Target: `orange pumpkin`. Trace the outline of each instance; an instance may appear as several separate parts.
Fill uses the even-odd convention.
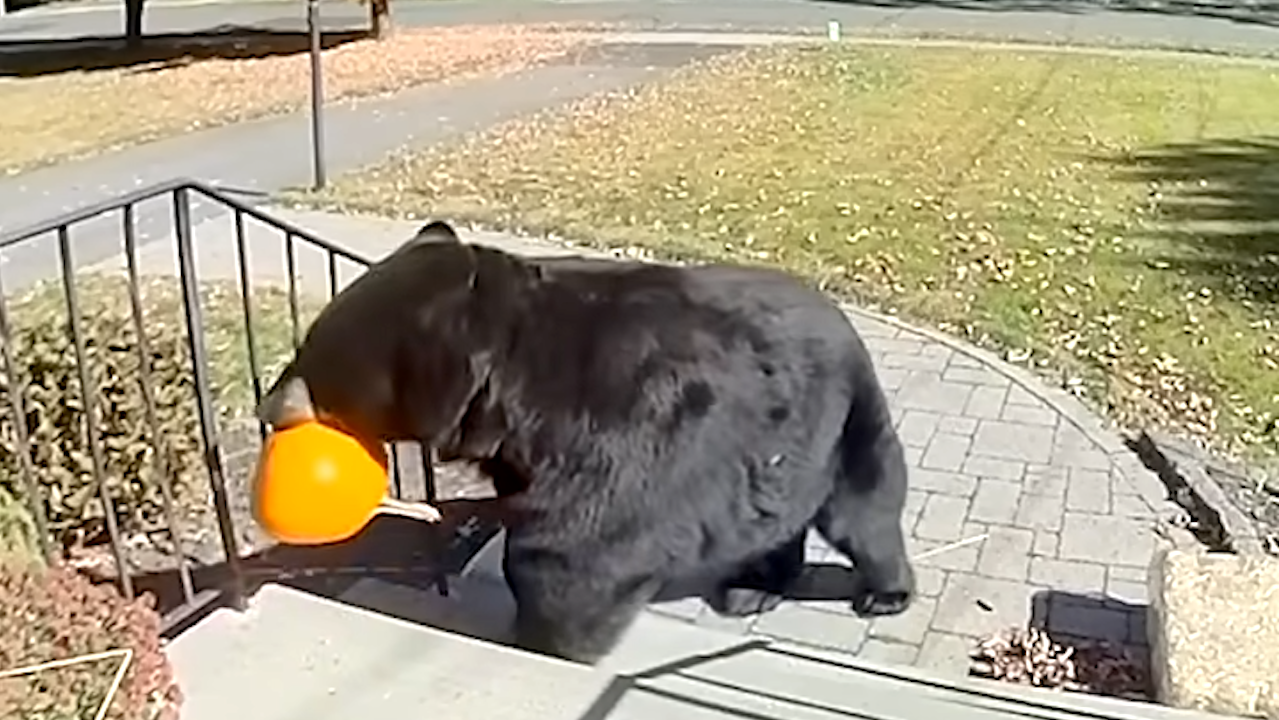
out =
[[[401,502],[386,497],[388,463],[386,454],[380,446],[369,447],[350,435],[318,422],[307,422],[271,433],[262,452],[253,490],[253,514],[266,532],[282,543],[296,545],[316,545],[340,542],[356,535],[380,512],[404,515],[430,521],[439,520],[439,513],[429,505]]]

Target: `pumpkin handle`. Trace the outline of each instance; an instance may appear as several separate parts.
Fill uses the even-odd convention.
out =
[[[433,523],[442,520],[441,512],[433,506],[424,502],[404,501],[389,497],[384,497],[377,509],[378,514],[392,515],[410,518]]]

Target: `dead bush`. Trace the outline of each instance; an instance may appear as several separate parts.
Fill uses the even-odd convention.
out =
[[[72,570],[60,566],[46,569],[11,558],[0,560],[0,670],[8,670],[129,648],[133,654],[105,717],[110,720],[177,720],[181,694],[159,640],[160,618],[151,607],[149,595],[128,602],[110,585],[95,585]],[[92,720],[108,695],[123,658],[119,656],[0,679],[0,717],[51,720]]]

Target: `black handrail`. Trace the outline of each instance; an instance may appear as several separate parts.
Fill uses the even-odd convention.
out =
[[[353,262],[366,266],[373,264],[372,260],[317,236],[287,221],[272,216],[248,204],[233,198],[226,192],[212,185],[189,178],[177,178],[151,185],[114,198],[97,202],[34,224],[0,233],[0,251],[39,235],[51,233],[62,227],[77,224],[111,212],[184,189],[192,190],[218,203],[280,230],[296,236],[321,249]]]
[[[374,261],[232,197],[214,186],[188,178],[176,178],[77,209],[29,226],[0,233],[0,251],[52,234],[56,237],[64,292],[78,368],[79,387],[95,486],[107,516],[105,520],[122,594],[133,595],[133,580],[105,481],[106,473],[96,399],[99,394],[86,365],[86,340],[81,322],[71,228],[78,224],[120,212],[122,248],[126,261],[134,327],[139,336],[139,379],[155,466],[161,480],[165,519],[175,544],[184,603],[165,618],[165,627],[182,624],[220,599],[237,608],[243,607],[245,588],[223,466],[222,439],[212,401],[208,362],[203,340],[204,328],[195,263],[191,200],[193,195],[213,202],[232,215],[234,240],[254,401],[261,401],[263,385],[256,343],[244,217],[250,217],[279,233],[286,245],[291,329],[295,345],[301,340],[295,254],[298,241],[325,252],[328,293],[330,299],[338,290],[337,264],[339,257],[365,269]],[[231,577],[227,589],[196,591],[173,500],[167,445],[156,419],[155,392],[138,284],[136,205],[165,196],[172,198],[172,229],[178,257],[178,277],[180,281],[204,456],[222,547]],[[24,391],[12,347],[12,324],[0,272],[0,361],[9,378],[8,409],[14,420],[18,470],[37,529],[41,550],[52,559],[56,554],[50,544],[48,520],[30,451],[32,440],[26,431]],[[435,491],[429,453],[423,456],[427,496],[434,499]],[[398,455],[392,445],[394,487],[399,495],[401,483]]]

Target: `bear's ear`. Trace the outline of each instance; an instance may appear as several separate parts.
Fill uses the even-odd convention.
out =
[[[274,430],[281,430],[298,424],[316,419],[316,413],[306,381],[296,373],[294,363],[290,363],[281,374],[275,383],[263,397],[256,409],[256,417]]]
[[[451,225],[444,221],[433,221],[421,227],[410,242],[414,243],[423,242],[444,242],[461,243],[460,239],[456,232]]]

